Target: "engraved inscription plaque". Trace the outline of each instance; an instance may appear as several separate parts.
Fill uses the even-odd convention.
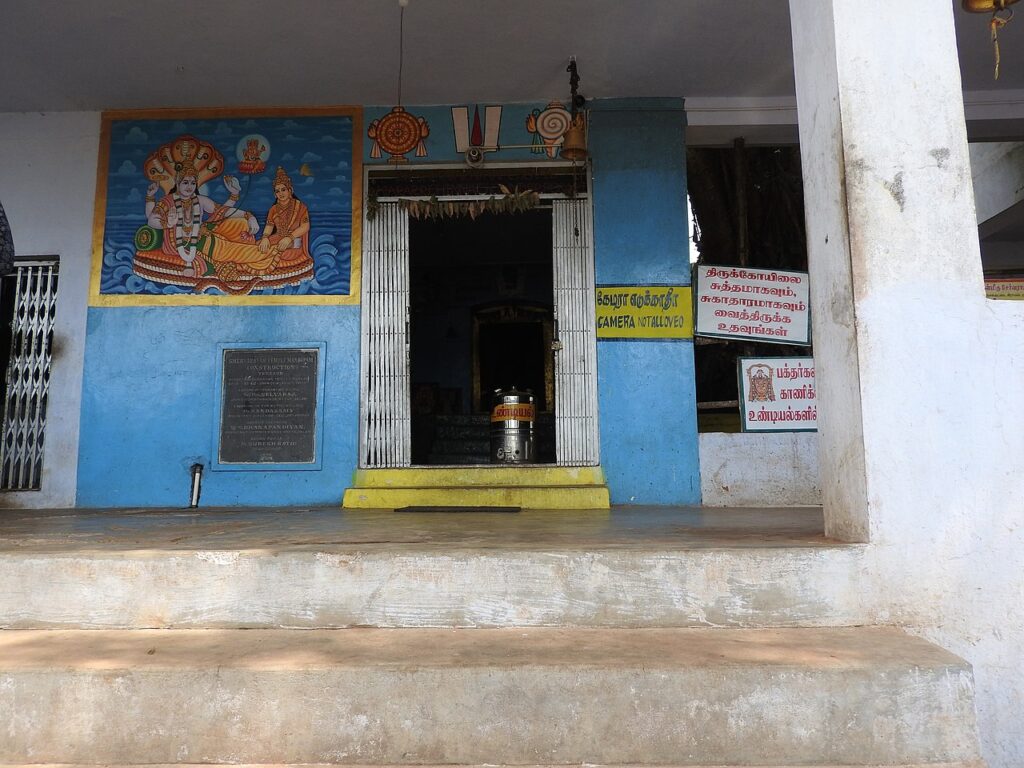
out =
[[[223,349],[222,407],[220,427],[219,460],[221,464],[263,464],[312,463],[316,461],[316,416],[319,349],[266,348],[262,349]]]

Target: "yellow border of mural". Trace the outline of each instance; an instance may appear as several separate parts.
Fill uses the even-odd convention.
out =
[[[89,305],[96,307],[139,306],[264,305],[357,305],[360,301],[363,202],[362,187],[363,183],[362,160],[363,109],[356,106],[335,106],[331,107],[295,107],[263,108],[125,110],[104,112],[102,116],[94,214]],[[146,119],[190,119],[227,117],[272,117],[289,116],[343,116],[352,118],[352,205],[350,294],[342,296],[305,296],[275,295],[265,296],[177,295],[157,296],[100,294],[100,287],[103,253],[103,244],[111,122],[115,120]]]

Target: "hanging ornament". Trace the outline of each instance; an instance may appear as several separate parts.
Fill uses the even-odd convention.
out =
[[[964,10],[973,13],[991,13],[990,28],[994,51],[995,64],[994,69],[994,79],[998,81],[1000,70],[1001,56],[998,38],[998,33],[1013,17],[1013,11],[1008,8],[1019,0],[962,0],[962,6]]]

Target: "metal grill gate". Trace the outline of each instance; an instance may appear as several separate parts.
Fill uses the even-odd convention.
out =
[[[595,280],[592,240],[591,210],[587,199],[553,200],[553,275],[556,333],[560,346],[555,353],[555,440],[557,465],[566,466],[585,466],[599,464],[599,445],[597,413],[596,331]]]
[[[2,430],[0,438],[0,490],[40,490],[41,478],[56,299],[58,269],[56,260],[16,262],[16,273],[3,279],[14,281],[13,290],[4,296],[13,295],[13,318],[11,322],[11,344],[5,379]]]
[[[375,218],[366,222],[362,274],[361,382],[361,432],[360,436],[361,466],[379,468],[409,466],[411,461],[411,416],[408,337],[409,309],[409,222],[407,212],[400,209],[397,203],[380,203]]]

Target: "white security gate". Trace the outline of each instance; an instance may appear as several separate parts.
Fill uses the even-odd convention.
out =
[[[409,319],[409,231],[408,214],[395,203],[380,203],[375,217],[365,224],[362,274],[361,397],[360,466],[374,468],[410,466],[411,461],[410,391],[408,327]]]
[[[2,280],[14,282],[13,286],[5,286],[4,300],[13,300],[13,317],[11,321],[11,345],[5,377],[2,429],[0,436],[0,490],[40,490],[41,477],[57,286],[57,260],[16,262],[16,272]]]
[[[599,464],[599,446],[597,405],[595,274],[592,243],[591,208],[587,199],[553,200],[553,273],[556,333],[555,372],[555,439],[557,464],[565,466],[585,466]]]

